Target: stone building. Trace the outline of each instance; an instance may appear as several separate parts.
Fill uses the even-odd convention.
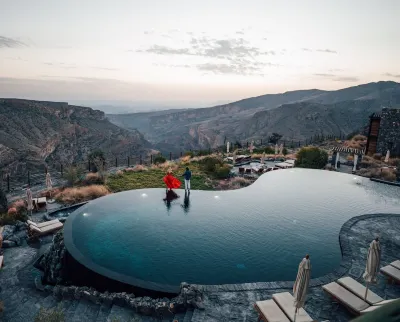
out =
[[[375,113],[370,116],[370,123],[368,137],[365,154],[371,156],[377,153],[384,156],[389,149],[391,157],[400,157],[400,108],[395,109],[393,108],[383,108],[380,113]]]

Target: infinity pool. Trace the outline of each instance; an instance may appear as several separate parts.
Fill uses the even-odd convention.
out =
[[[172,202],[164,201],[166,194],[165,189],[149,189],[128,191],[110,195],[90,202],[72,213],[65,224],[65,241],[68,250],[76,260],[91,270],[115,280],[134,285],[139,281],[151,284],[150,289],[163,285],[177,286],[182,282],[205,284],[219,284],[287,280],[295,280],[299,262],[307,252],[311,255],[313,278],[329,273],[340,264],[341,257],[338,235],[343,222],[357,215],[379,212],[400,213],[400,188],[372,182],[368,179],[346,174],[318,170],[290,169],[270,172],[263,175],[251,186],[239,190],[225,191],[192,191],[188,198],[182,190],[175,191],[180,197]]]

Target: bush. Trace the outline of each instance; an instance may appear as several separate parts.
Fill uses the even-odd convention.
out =
[[[317,169],[321,169],[325,167],[328,161],[328,156],[327,152],[317,147],[304,147],[300,149],[300,150],[297,154],[295,163],[295,167],[308,168]]]
[[[216,167],[217,165],[222,166],[223,164],[223,163],[220,159],[213,157],[208,157],[198,161],[202,170],[209,173],[213,173],[216,171]]]
[[[35,318],[34,322],[64,322],[65,320],[64,312],[62,311],[61,307],[59,307],[51,309],[46,309],[42,307],[39,311]]]
[[[288,153],[288,151],[286,147],[284,149],[283,147],[282,154],[286,156]]]
[[[95,150],[97,151],[94,151],[88,155],[88,160],[90,161],[91,165],[92,171],[97,172],[102,172],[104,171],[104,167],[105,157],[104,152],[100,150]]]
[[[104,184],[105,180],[104,181],[104,176],[97,172],[98,173],[89,173],[87,174],[82,182],[83,185],[103,184]]]
[[[70,166],[68,167],[67,167],[64,174],[64,178],[67,180],[67,184],[70,186],[72,186],[77,183],[82,179],[83,175],[83,169],[79,167]]]
[[[15,217],[17,215],[17,211],[16,208],[9,208],[7,214],[7,215],[11,217]]]
[[[7,199],[6,194],[2,189],[0,186],[0,213],[5,212],[7,211],[8,207],[8,203]]]
[[[106,195],[110,193],[108,189],[104,186],[100,185],[92,185],[88,186],[73,188],[68,188],[58,193],[55,197],[56,200],[65,204],[73,204],[86,201],[92,200]]]
[[[219,179],[224,179],[229,178],[230,173],[231,169],[228,165],[222,165],[222,166],[217,164],[215,168],[214,176]]]
[[[161,164],[166,162],[166,158],[161,155],[157,155],[154,159],[154,161],[153,159],[154,164]]]

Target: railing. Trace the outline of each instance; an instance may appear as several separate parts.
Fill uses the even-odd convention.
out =
[[[27,168],[23,171],[11,173],[0,168],[0,186],[9,193],[26,188],[27,186],[31,187],[45,185],[46,173],[49,172],[54,186],[58,186],[65,183],[64,175],[69,167],[80,168],[84,174],[94,170],[95,166],[90,160],[82,160],[71,164],[55,163],[44,163],[42,169],[36,167],[32,169]],[[157,157],[161,156],[167,160],[171,161],[176,160],[185,155],[205,155],[213,153],[221,153],[226,154],[227,150],[226,143],[225,145],[215,149],[194,150],[182,151],[178,153],[171,152],[158,155],[139,156],[117,156],[105,159],[102,166],[103,170],[111,173],[121,169],[138,165],[144,165],[148,166],[154,163]],[[307,140],[292,140],[282,139],[276,142],[272,143],[267,139],[241,142],[230,142],[230,153],[237,149],[239,153],[247,153],[253,143],[253,147],[257,152],[268,147],[274,150],[275,144],[282,145],[286,148],[292,149],[317,143],[327,139],[343,139],[343,135],[337,136],[332,135],[326,136],[320,136],[315,136]]]

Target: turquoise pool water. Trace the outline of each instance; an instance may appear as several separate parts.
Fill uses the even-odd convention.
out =
[[[175,192],[181,197],[168,204],[165,200],[165,189],[134,190],[110,195],[90,202],[72,213],[65,224],[65,239],[67,248],[74,258],[90,269],[114,279],[133,284],[138,280],[163,285],[178,285],[183,281],[202,284],[220,284],[285,280],[294,280],[299,263],[306,253],[310,253],[312,265],[312,278],[329,273],[340,264],[341,257],[338,234],[343,223],[354,216],[375,212],[400,213],[400,188],[372,182],[368,179],[346,174],[325,171],[301,169],[286,169],[263,174],[251,187],[230,191],[192,191],[188,199],[182,189]]]

